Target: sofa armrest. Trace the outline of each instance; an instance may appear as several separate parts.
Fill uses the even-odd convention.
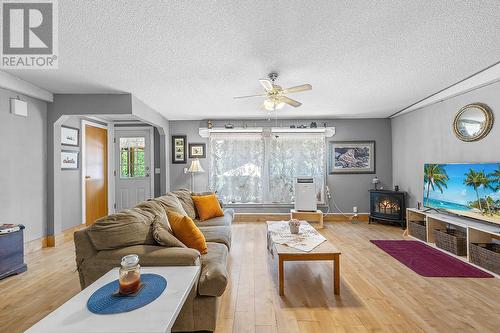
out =
[[[91,241],[86,229],[82,229],[84,230],[79,230],[74,233],[74,242],[75,246],[76,258],[77,263],[78,263],[85,259],[95,256],[99,252],[95,248]]]

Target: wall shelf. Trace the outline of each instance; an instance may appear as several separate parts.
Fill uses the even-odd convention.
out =
[[[273,127],[246,127],[248,128],[240,127],[229,128],[221,127],[215,127],[210,129],[208,128],[199,128],[199,135],[204,138],[208,138],[210,135],[210,133],[262,133],[266,132],[273,133],[324,133],[326,137],[331,137],[335,135],[335,127],[304,128]]]

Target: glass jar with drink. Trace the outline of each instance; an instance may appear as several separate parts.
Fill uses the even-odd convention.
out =
[[[121,261],[121,267],[119,271],[119,293],[125,295],[132,294],[138,291],[141,282],[140,275],[140,271],[139,258],[137,254],[132,254],[123,257]]]

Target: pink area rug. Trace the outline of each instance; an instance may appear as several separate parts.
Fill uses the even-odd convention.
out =
[[[450,277],[473,278],[493,278],[493,275],[483,271],[454,257],[450,256],[419,241],[395,240],[371,240],[371,242],[418,274],[427,277]]]

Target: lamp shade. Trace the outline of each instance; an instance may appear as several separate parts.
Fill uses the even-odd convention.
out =
[[[187,171],[190,173],[202,173],[206,171],[202,168],[202,167],[200,163],[199,159],[195,159],[193,160],[192,160],[190,165]]]

